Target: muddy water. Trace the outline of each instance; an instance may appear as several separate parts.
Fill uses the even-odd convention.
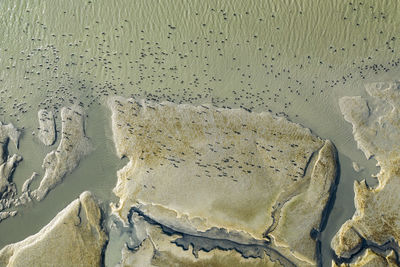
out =
[[[9,219],[2,222],[0,228],[1,242],[0,246],[20,240],[31,234],[36,232],[46,224],[62,209],[76,198],[85,188],[89,188],[103,203],[103,207],[107,208],[109,201],[115,201],[115,197],[111,190],[115,185],[116,181],[115,176],[116,171],[124,165],[125,161],[118,159],[115,154],[109,123],[110,123],[109,117],[110,113],[106,108],[99,106],[93,109],[87,114],[94,120],[87,123],[87,135],[90,136],[94,146],[94,151],[87,157],[81,161],[78,168],[64,179],[63,183],[58,186],[41,202],[35,202],[25,207],[20,208],[17,216]],[[36,171],[39,175],[32,186],[33,187],[37,186],[43,173],[40,167],[42,158],[36,155],[39,159],[37,165],[33,166],[29,163],[29,159],[35,159],[34,150],[31,155],[24,158],[25,164],[21,164],[16,170],[14,175],[18,187],[20,181],[30,177],[32,169]],[[30,139],[33,144],[37,141],[27,136],[22,139]],[[25,142],[21,142],[21,151],[23,146]]]
[[[366,178],[371,185],[375,182],[371,175],[377,172],[374,160],[367,161],[354,143],[350,125],[344,121],[338,107],[338,98],[345,95],[365,95],[363,85],[368,82],[398,79],[399,18],[397,17],[398,1],[251,1],[178,1],[60,1],[13,1],[1,1],[0,42],[0,119],[5,122],[12,122],[23,131],[19,152],[24,158],[13,177],[18,186],[35,171],[42,175],[41,163],[45,155],[57,146],[45,147],[31,134],[38,127],[37,112],[40,108],[52,109],[57,116],[57,129],[60,129],[59,110],[63,106],[81,102],[88,112],[87,133],[96,148],[44,201],[20,208],[18,215],[0,223],[0,246],[20,240],[37,231],[59,211],[84,190],[91,190],[106,204],[115,199],[111,191],[116,181],[116,171],[126,163],[115,156],[111,135],[108,110],[101,104],[108,95],[143,97],[157,101],[166,100],[187,103],[213,103],[218,106],[243,107],[257,111],[267,110],[284,115],[308,128],[321,137],[333,140],[339,152],[341,174],[335,202],[322,236],[323,266],[330,266],[329,241],[339,227],[354,211],[352,182]],[[113,249],[117,255],[107,254],[106,263],[111,266],[118,260],[118,249]],[[358,162],[365,170],[357,174],[351,167],[353,161]]]

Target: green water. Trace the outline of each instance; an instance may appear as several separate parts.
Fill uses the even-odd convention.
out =
[[[45,147],[31,134],[38,127],[37,112],[40,108],[52,109],[57,115],[57,129],[61,128],[58,112],[62,106],[82,102],[88,114],[87,133],[96,148],[63,183],[50,192],[44,201],[20,208],[17,216],[0,223],[0,246],[20,240],[38,231],[60,210],[85,190],[92,190],[105,204],[115,199],[111,191],[116,182],[116,171],[126,163],[116,158],[111,136],[109,112],[102,104],[106,95],[121,95],[188,103],[213,103],[218,106],[243,107],[257,111],[270,110],[275,113],[285,114],[293,121],[301,123],[323,138],[331,139],[339,151],[341,175],[335,204],[322,237],[324,266],[330,266],[329,243],[331,238],[345,220],[351,217],[354,211],[352,181],[367,178],[370,183],[374,182],[370,175],[377,172],[374,161],[366,161],[354,142],[350,125],[344,121],[338,106],[338,98],[345,95],[365,95],[363,85],[368,82],[399,79],[399,22],[397,1],[237,1],[119,1],[96,0],[90,1],[19,1],[3,0],[0,5],[0,119],[24,129],[19,152],[25,159],[16,170],[14,179],[19,187],[35,171],[42,175],[41,163],[45,155],[58,146]],[[355,173],[350,166],[354,160],[366,169],[360,173]],[[113,265],[118,257],[111,255],[108,264]]]

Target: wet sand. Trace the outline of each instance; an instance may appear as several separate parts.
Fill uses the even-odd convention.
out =
[[[30,134],[38,128],[37,111],[42,108],[52,110],[57,124],[56,129],[61,129],[60,114],[61,107],[82,102],[88,115],[86,132],[96,148],[90,156],[82,160],[77,168],[41,202],[18,208],[18,215],[0,223],[0,247],[35,233],[46,224],[64,207],[85,190],[91,191],[108,206],[108,202],[117,200],[111,191],[117,180],[116,171],[127,163],[116,156],[110,128],[110,114],[106,107],[100,105],[108,94],[195,104],[212,103],[220,107],[244,108],[259,112],[270,110],[305,126],[322,138],[332,140],[339,152],[340,180],[332,210],[322,236],[323,267],[331,264],[330,240],[340,227],[354,213],[353,192],[353,181],[365,179],[372,185],[375,180],[369,176],[378,172],[374,160],[367,161],[354,142],[350,124],[345,121],[339,109],[338,100],[341,96],[365,95],[364,84],[376,81],[393,81],[400,77],[398,65],[398,1],[364,1],[359,3],[341,1],[319,2],[300,1],[292,3],[255,1],[252,7],[245,1],[223,1],[216,3],[209,1],[194,1],[190,3],[139,1],[135,5],[130,1],[46,2],[41,3],[5,1],[0,10],[5,18],[0,26],[0,35],[5,37],[0,42],[0,120],[5,123],[11,122],[17,127],[23,129],[19,151],[9,145],[10,154],[21,153],[23,160],[15,170],[14,181],[19,189],[33,171],[43,176],[41,165],[45,155],[58,146],[59,140],[48,148]],[[117,261],[119,251],[115,249],[117,255],[111,255],[107,266],[113,266]],[[364,170],[358,173],[353,170],[351,162],[357,162]],[[36,188],[41,179],[36,179],[31,187]]]

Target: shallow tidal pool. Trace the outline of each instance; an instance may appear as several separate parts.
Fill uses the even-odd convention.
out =
[[[0,119],[3,124],[11,123],[20,133],[18,149],[9,139],[5,129],[0,129],[5,139],[0,182],[0,204],[14,202],[0,212],[17,211],[15,215],[0,220],[0,249],[37,233],[78,197],[82,206],[89,205],[81,194],[90,190],[99,206],[100,222],[92,223],[89,211],[85,213],[89,226],[99,225],[109,241],[100,244],[98,264],[106,266],[191,266],[224,266],[228,264],[267,266],[278,264],[289,266],[331,266],[333,260],[340,264],[354,264],[369,246],[382,257],[394,253],[399,264],[396,245],[384,246],[360,231],[364,244],[348,254],[336,255],[331,243],[338,230],[356,213],[354,183],[365,179],[370,188],[385,186],[377,180],[380,160],[372,156],[369,160],[360,149],[359,137],[370,130],[356,132],[339,105],[339,99],[346,96],[358,96],[368,100],[369,114],[360,125],[367,125],[380,139],[392,141],[390,131],[385,138],[374,125],[395,125],[398,103],[396,90],[393,96],[392,117],[385,117],[386,107],[374,100],[364,87],[376,82],[396,82],[400,76],[398,1],[390,1],[208,1],[102,0],[80,1],[17,1],[5,0],[0,3]],[[318,216],[297,223],[313,229],[307,237],[314,247],[312,260],[294,245],[289,220],[293,205],[307,211],[318,208],[310,202],[296,206],[308,192],[312,192],[313,170],[317,170],[324,140],[332,141],[335,156],[327,156],[327,162],[335,165],[335,176],[329,190],[321,190],[324,201]],[[217,179],[219,174],[233,177],[225,186],[238,189],[234,176],[251,180],[260,168],[270,184],[243,183],[242,191],[269,198],[263,215],[259,205],[244,193],[240,197],[240,216],[227,208],[235,199],[222,200],[215,195],[203,201],[216,199],[213,205],[204,203],[204,207],[227,207],[203,212],[192,183],[174,178],[198,174],[190,162],[208,171],[211,179]],[[56,141],[47,147],[39,138],[39,110],[53,111]],[[267,218],[263,236],[243,224],[241,218],[247,209]],[[135,111],[117,119],[113,116],[129,107],[108,104],[115,97],[138,103]],[[54,179],[42,201],[34,198],[43,176]],[[7,177],[7,162],[14,153],[23,157]],[[23,184],[35,171],[36,176],[27,192],[28,201],[22,203]],[[0,264],[17,267],[18,251],[7,261],[0,250]],[[266,151],[290,146],[290,153],[263,154],[258,150],[264,143]],[[177,165],[165,169],[158,153],[163,148],[172,153],[159,153]],[[146,191],[157,178],[163,191],[157,195]],[[290,126],[306,135],[297,150],[295,137]],[[198,190],[212,191],[211,181],[205,176]],[[171,112],[159,104],[172,102],[180,112]],[[285,170],[292,176],[292,163],[301,169],[297,178],[287,176]],[[157,157],[156,164],[140,164],[142,158]],[[269,121],[255,118],[264,111],[275,119]],[[182,140],[188,140],[183,149],[179,148],[180,158],[173,153]],[[178,196],[196,204],[190,207],[178,203]],[[215,153],[188,157],[190,153],[205,153],[205,147]],[[71,108],[71,116],[62,117],[62,108]],[[223,124],[218,122],[218,112],[229,114],[240,115],[225,115]],[[82,152],[81,138],[88,140],[88,149]],[[126,217],[117,212],[128,202]],[[244,165],[247,172],[226,170]],[[282,179],[293,179],[294,183],[285,182],[286,188],[280,187]],[[283,190],[280,194],[269,194],[268,188]],[[255,151],[239,162],[238,155]],[[273,139],[280,133],[291,140]],[[225,146],[244,146],[224,152]],[[79,129],[83,129],[83,136],[75,138]],[[147,146],[157,139],[160,146]],[[139,141],[139,133],[146,137],[145,141]],[[145,132],[138,129],[143,125],[149,128]],[[308,138],[319,140],[315,146]],[[158,117],[151,110],[161,110]],[[193,119],[198,126],[188,126]],[[160,174],[171,175],[162,180]],[[386,120],[374,120],[379,115]],[[224,148],[212,146],[212,141]],[[196,134],[204,130],[204,137]],[[383,141],[374,145],[390,144]],[[125,126],[127,132],[118,132]],[[179,169],[179,163],[188,164]],[[212,165],[220,159],[222,164]],[[74,115],[79,119],[75,126]]]

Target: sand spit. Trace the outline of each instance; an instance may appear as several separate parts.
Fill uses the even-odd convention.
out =
[[[21,190],[23,194],[24,193],[29,192],[30,186],[33,181],[37,176],[37,174],[35,171],[31,176],[31,177],[26,180],[23,185]]]
[[[359,172],[363,170],[362,166],[361,168],[360,165],[356,162],[352,162],[352,166],[354,170],[354,171]]]
[[[15,208],[19,206],[24,205],[32,201],[30,186],[33,181],[37,176],[37,174],[35,171],[30,178],[26,179],[22,187],[21,193],[18,197],[18,191],[14,183],[10,182],[8,187],[10,188],[5,196],[0,199],[0,222],[3,220],[16,215],[17,211],[16,210],[2,211],[11,208]],[[14,163],[14,169],[16,164]],[[0,169],[4,166],[2,165]],[[11,173],[13,170],[11,168]]]
[[[16,215],[17,213],[17,211],[4,211],[0,212],[0,222],[10,217],[12,217]]]
[[[30,186],[33,181],[37,178],[38,174],[35,172],[34,171],[30,178],[26,179],[22,187],[21,191],[21,195],[14,201],[14,204],[17,208],[17,206],[24,205],[32,201],[32,195],[31,197],[32,191],[30,190]]]
[[[86,191],[59,213],[56,216],[50,223],[41,229],[38,233],[27,238],[20,242],[8,245],[0,251],[0,266],[10,267],[13,266],[101,266],[102,256],[102,251],[107,239],[106,235],[100,224],[101,220],[101,212],[98,205],[91,193]]]
[[[53,113],[54,112],[41,109],[41,110],[38,111],[39,127],[39,132],[38,137],[41,142],[47,146],[51,145],[55,142],[56,138],[56,134],[55,123]]]
[[[15,184],[11,178],[16,167],[18,163],[22,160],[21,156],[15,154],[11,157],[7,156],[7,161],[0,165],[0,211],[1,213],[0,218],[0,222],[8,217],[16,215],[16,211],[2,211],[8,209],[13,206],[18,202],[19,203],[17,196],[17,189]]]
[[[21,133],[19,130],[10,123],[8,124],[4,124],[0,121],[0,164],[4,163],[6,161],[8,153],[7,147],[10,140],[15,144],[16,148],[18,148],[19,144],[19,140]]]
[[[0,166],[0,199],[7,199],[11,198],[15,196],[16,192],[15,184],[10,179],[17,165],[22,159],[22,157],[18,155],[14,154],[12,157],[8,156],[6,161],[2,164]]]
[[[225,239],[243,244],[248,240],[266,241],[286,259],[305,265],[316,265],[316,241],[310,236],[312,231],[317,238],[324,209],[334,187],[336,176],[336,151],[330,141],[325,141],[315,136],[307,129],[280,117],[275,117],[268,113],[253,113],[237,109],[217,109],[211,106],[178,105],[167,102],[155,104],[117,97],[108,99],[112,114],[112,127],[117,154],[121,157],[126,156],[130,162],[118,172],[118,182],[113,192],[121,199],[114,210],[128,225],[128,216],[133,209],[141,215],[175,231],[189,235],[209,237],[210,229],[219,229],[229,233]]]
[[[379,183],[376,188],[369,188],[365,181],[354,183],[356,213],[343,225],[332,241],[332,246],[337,256],[346,259],[363,249],[369,244],[379,247],[385,245],[388,250],[395,250],[400,240],[400,213],[398,207],[400,203],[399,195],[400,189],[400,173],[399,169],[400,155],[400,130],[399,126],[400,116],[399,112],[400,100],[399,83],[376,83],[365,86],[371,99],[366,99],[359,97],[345,97],[340,100],[340,107],[345,119],[353,125],[353,133],[359,147],[364,153],[367,158],[375,157],[381,169],[377,176]],[[389,246],[386,244],[394,244]]]
[[[3,124],[0,122],[0,164],[0,222],[5,219],[11,216],[15,216],[17,212],[15,211],[2,211],[8,208],[12,205],[17,193],[17,189],[15,184],[12,180],[12,176],[17,165],[22,160],[21,156],[16,154],[9,156],[8,150],[8,146],[10,139],[18,149],[18,144],[20,135],[20,131],[11,124]]]
[[[12,124],[5,125],[0,123],[0,139],[2,144],[1,149],[2,149],[0,158],[1,162],[0,169],[0,222],[8,218],[16,215],[18,211],[8,209],[22,205],[32,201],[29,187],[37,174],[35,173],[28,179],[24,182],[20,196],[18,196],[17,188],[12,179],[13,174],[19,162],[22,161],[22,156],[15,154],[10,156],[8,152],[8,144],[10,139],[18,149],[18,144],[20,135],[20,131],[15,128]]]
[[[10,139],[15,145],[17,149],[18,147],[19,139],[21,132],[11,124],[4,124],[0,122],[0,199],[3,199],[8,196],[15,193],[13,189],[15,186],[10,179],[14,171],[17,164],[22,160],[21,156],[14,154],[13,156],[9,156],[8,150],[8,146]]]
[[[63,107],[61,111],[62,129],[61,141],[57,149],[52,151],[44,158],[42,167],[46,170],[38,188],[31,193],[39,201],[45,197],[49,190],[53,189],[57,184],[61,182],[64,176],[76,168],[82,158],[91,151],[91,143],[89,139],[85,134],[84,126],[85,119],[85,115],[82,109],[79,106]]]

